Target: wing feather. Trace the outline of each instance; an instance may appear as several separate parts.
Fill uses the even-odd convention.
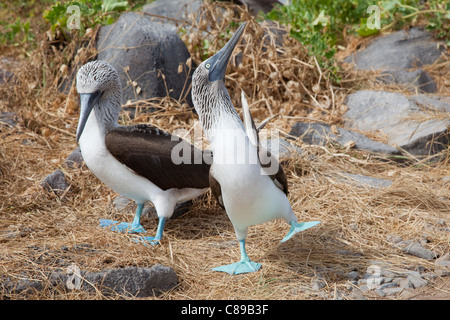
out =
[[[174,188],[205,188],[209,187],[209,175],[210,161],[206,162],[205,159],[208,155],[205,151],[200,151],[188,142],[177,137],[173,138],[170,134],[151,126],[145,125],[135,125],[115,128],[108,133],[105,138],[105,143],[108,150],[116,159],[138,174],[146,178],[163,190]],[[172,160],[172,151],[176,147],[181,150],[181,156],[185,156],[184,152],[189,152],[188,156],[182,159],[190,159],[190,162],[177,164]],[[201,163],[194,163],[197,159],[201,159]]]

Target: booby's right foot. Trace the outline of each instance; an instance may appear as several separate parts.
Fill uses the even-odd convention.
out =
[[[250,260],[242,260],[240,261],[232,264],[220,266],[212,269],[210,270],[216,271],[225,272],[231,275],[246,273],[255,272],[259,270],[261,266],[261,263],[257,263]]]
[[[309,222],[305,222],[301,223],[295,222],[291,222],[291,227],[288,233],[281,241],[281,243],[286,241],[290,239],[291,237],[297,233],[305,230],[320,224],[320,221],[313,221]]]

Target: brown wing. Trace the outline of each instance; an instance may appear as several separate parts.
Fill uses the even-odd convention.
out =
[[[205,188],[209,187],[209,174],[210,162],[203,159],[209,155],[197,149],[189,143],[177,137],[151,126],[145,125],[135,125],[115,128],[108,133],[105,138],[105,143],[108,150],[116,159],[138,174],[146,178],[163,190],[174,188]]]
[[[260,163],[263,169],[268,168],[273,164],[277,166],[277,173],[269,175],[276,186],[281,190],[287,195],[288,193],[288,184],[286,176],[284,171],[282,167],[277,160],[273,155],[271,155],[270,151],[260,147],[258,147],[258,154]]]

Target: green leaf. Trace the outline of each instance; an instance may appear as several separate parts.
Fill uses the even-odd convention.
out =
[[[323,25],[321,26],[326,26],[328,24],[329,20],[330,19],[326,16],[325,15],[324,11],[322,10],[319,15],[312,23],[313,26],[315,26],[319,24]]]
[[[117,11],[122,11],[128,9],[129,6],[128,1],[112,0],[103,0],[101,7],[104,12]]]
[[[56,24],[61,16],[66,14],[66,7],[62,5],[61,4],[60,2],[56,2],[56,4],[52,5],[50,10],[46,10],[43,15],[44,19],[49,22],[53,25]]]

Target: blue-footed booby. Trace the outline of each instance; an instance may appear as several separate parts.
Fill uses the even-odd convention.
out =
[[[177,202],[185,201],[195,198],[207,191],[209,187],[209,163],[204,161],[204,154],[189,143],[159,129],[145,124],[122,126],[117,123],[121,107],[122,89],[117,71],[105,61],[92,61],[82,66],[77,73],[76,83],[81,103],[80,117],[76,134],[76,140],[79,144],[85,164],[101,181],[116,192],[134,200],[138,206],[132,223],[125,223],[104,219],[100,219],[100,225],[118,231],[136,233],[146,232],[139,222],[145,201],[153,202],[159,219],[156,237],[140,237],[141,242],[158,243],[162,236],[166,219],[171,217]],[[172,158],[172,152],[175,146],[184,152],[190,152],[191,162],[175,164]]]
[[[194,72],[192,79],[192,99],[206,137],[210,142],[210,146],[213,153],[213,162],[211,166],[209,175],[211,190],[220,205],[224,207],[229,218],[233,225],[240,246],[241,258],[238,262],[214,268],[212,270],[235,274],[258,271],[262,264],[251,261],[246,252],[245,245],[248,228],[253,225],[260,224],[270,220],[280,218],[285,220],[290,226],[290,230],[281,242],[287,241],[296,233],[317,225],[318,221],[298,223],[287,196],[288,192],[288,186],[285,174],[279,163],[275,162],[275,168],[270,164],[271,171],[260,155],[263,150],[259,145],[258,131],[255,126],[247,106],[244,102],[244,124],[235,109],[225,85],[225,71],[232,53],[244,30],[246,23],[243,23],[223,48],[213,56],[201,63]],[[277,160],[268,153],[267,159],[272,162]]]

